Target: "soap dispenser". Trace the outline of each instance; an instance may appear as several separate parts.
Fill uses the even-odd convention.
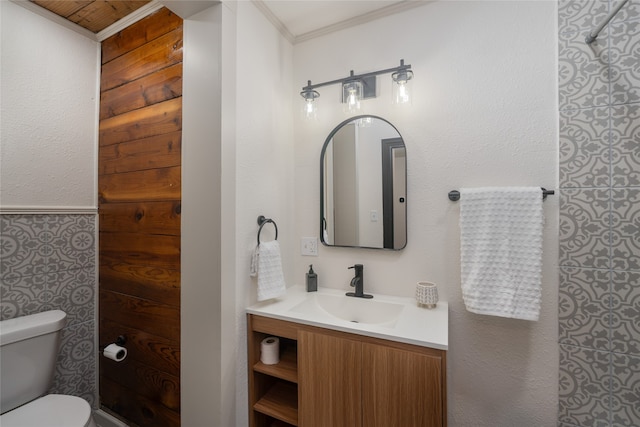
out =
[[[309,270],[309,271],[306,275],[306,288],[307,292],[313,292],[317,291],[317,275],[313,270],[313,268],[311,264]]]

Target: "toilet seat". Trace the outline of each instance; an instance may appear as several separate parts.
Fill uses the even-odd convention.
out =
[[[47,427],[95,427],[91,413],[91,407],[84,399],[74,396],[54,394],[50,394],[39,398],[4,414],[0,415],[0,425],[3,427],[34,427],[38,426]]]

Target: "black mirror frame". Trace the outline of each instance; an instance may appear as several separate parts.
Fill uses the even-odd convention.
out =
[[[377,119],[385,122],[394,129],[402,140],[404,143],[404,139],[396,127],[387,120],[381,117],[373,115],[359,115],[347,119],[342,122],[333,129],[326,139],[321,150],[320,163],[320,240],[323,246],[330,247],[352,248],[381,250],[394,251],[398,251],[406,248],[408,241],[408,209],[405,209],[405,224],[407,224],[405,231],[405,242],[404,246],[397,248],[372,247],[340,245],[333,245],[327,244],[324,239],[324,227],[325,223],[324,210],[325,206],[324,199],[324,194],[325,190],[324,185],[324,164],[326,149],[328,145],[332,140],[335,134],[344,126],[358,119],[367,118]],[[405,153],[406,151],[406,143],[405,145]],[[405,176],[407,175],[405,171]]]

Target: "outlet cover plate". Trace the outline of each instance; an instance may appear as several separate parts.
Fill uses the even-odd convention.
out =
[[[318,256],[318,237],[301,237],[301,255],[306,256]]]

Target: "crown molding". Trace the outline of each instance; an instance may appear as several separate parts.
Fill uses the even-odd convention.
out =
[[[296,36],[292,34],[286,26],[271,10],[263,0],[250,0],[290,43],[295,44],[325,35],[362,24],[388,16],[428,4],[435,0],[403,0],[380,9],[358,16],[351,18],[314,30]]]
[[[294,44],[295,42],[295,37],[282,22],[271,10],[262,0],[251,0],[252,4],[254,4],[272,24],[281,34],[284,37],[291,43]]]
[[[435,0],[404,0],[374,11],[338,22],[294,37],[293,45],[299,43],[345,29],[366,23],[385,17],[409,10],[426,5],[433,2]]]
[[[295,44],[355,26],[431,3],[434,0],[404,0],[374,11],[295,36],[289,30],[284,24],[269,8],[263,0],[250,0],[256,7],[290,43]],[[153,0],[100,32],[94,33],[28,0],[9,0],[22,7],[78,33],[94,41],[101,42],[163,7],[164,7],[160,0]]]
[[[101,42],[114,35],[163,7],[163,4],[156,0],[152,0],[152,1],[141,7],[118,21],[106,28],[96,34],[97,41]]]

